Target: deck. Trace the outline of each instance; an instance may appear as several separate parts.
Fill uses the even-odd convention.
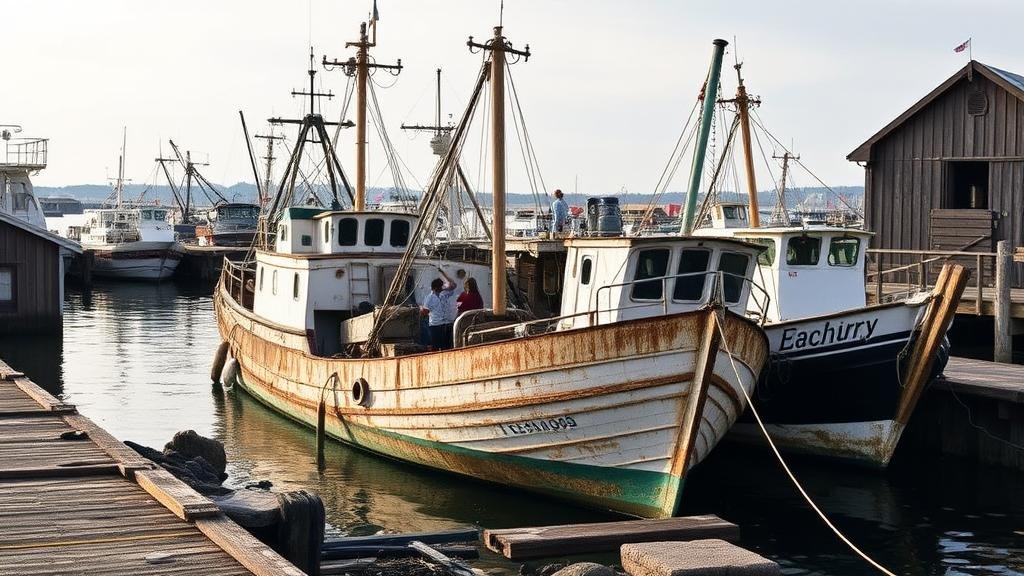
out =
[[[126,446],[76,411],[0,360],[0,574],[73,574],[77,575],[120,574],[156,575],[190,573],[219,576],[284,574],[299,576],[303,573],[222,514],[216,505]]]

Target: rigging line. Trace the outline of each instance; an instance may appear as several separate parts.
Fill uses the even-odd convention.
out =
[[[844,205],[860,217],[863,218],[863,213],[857,208],[853,206],[840,195],[833,190],[830,186],[825,183],[813,172],[797,158],[792,158],[795,162],[816,180],[819,184],[825,188],[839,200]],[[764,131],[766,135],[776,142],[785,152],[793,153],[785,147],[780,141],[765,128],[761,121],[759,114],[754,109],[755,124]]]
[[[519,118],[522,124],[523,133],[526,141],[527,153],[532,159],[535,175],[540,184],[540,190],[544,191],[545,196],[549,196],[548,190],[542,174],[535,150],[526,125],[525,116],[522,110],[510,64],[506,60],[506,67],[508,74],[509,83],[512,90],[513,100],[518,111]]]
[[[512,114],[513,124],[519,145],[530,190],[534,200],[535,206],[539,212],[541,209],[539,196],[536,190],[536,183],[534,178],[529,160],[528,154],[525,148],[518,120],[515,115],[515,110],[513,107]],[[508,67],[506,62],[506,69]]]
[[[354,90],[355,84],[352,77],[347,77],[346,86],[342,98],[342,105],[339,120],[336,126],[332,142],[338,142],[343,125],[346,118]]]
[[[391,167],[394,180],[395,180],[395,186],[399,188],[401,196],[404,197],[408,195],[408,188],[401,172],[401,164],[400,159],[386,130],[375,89],[371,85],[370,90],[375,116],[372,112],[370,117],[374,117],[377,124],[377,130],[385,146],[385,153]]]
[[[722,345],[729,359],[739,387],[746,401],[749,408],[771,449],[781,466],[794,485],[805,500],[821,519],[835,534],[845,544],[858,555],[881,573],[887,576],[895,576],[895,574],[884,567],[861,550],[838,529],[810,497],[789,467],[783,458],[767,430],[749,394],[744,386],[734,357],[729,348],[727,337],[721,322],[716,313],[715,324],[720,336]]]
[[[644,214],[646,219],[648,212],[653,212],[653,206],[660,196],[659,189],[662,185],[677,153],[680,153],[680,148],[681,144],[685,148],[686,144],[682,144],[684,139],[690,127],[690,123],[697,108],[701,100],[697,99],[695,102],[682,128],[668,160],[654,188],[654,195],[650,200]]]

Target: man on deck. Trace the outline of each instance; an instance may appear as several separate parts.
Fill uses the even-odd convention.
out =
[[[569,210],[568,206],[563,197],[563,192],[559,189],[555,189],[554,194],[556,199],[552,204],[551,209],[553,217],[553,231],[557,234],[561,234],[567,231],[566,228]]]

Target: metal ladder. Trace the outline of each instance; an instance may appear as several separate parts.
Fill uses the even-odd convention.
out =
[[[370,268],[369,263],[363,262],[354,262],[350,264],[349,280],[350,286],[350,304],[353,309],[357,307],[361,302],[370,301]]]

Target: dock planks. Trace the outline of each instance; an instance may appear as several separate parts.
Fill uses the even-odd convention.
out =
[[[947,387],[959,393],[1005,401],[1016,404],[1024,404],[1024,365],[999,363],[959,357],[950,357],[941,381],[937,383],[938,388]]]
[[[161,575],[192,573],[212,576],[257,575],[303,575],[296,568],[221,513],[213,503],[113,438],[110,434],[0,361],[0,574],[39,575],[102,575],[116,574]],[[82,432],[77,440],[66,437],[73,432]]]
[[[513,560],[560,556],[616,550],[623,544],[668,540],[687,541],[697,539],[717,538],[728,541],[739,540],[739,527],[716,516],[698,516],[553,526],[490,530],[484,531],[484,543],[491,550]]]

